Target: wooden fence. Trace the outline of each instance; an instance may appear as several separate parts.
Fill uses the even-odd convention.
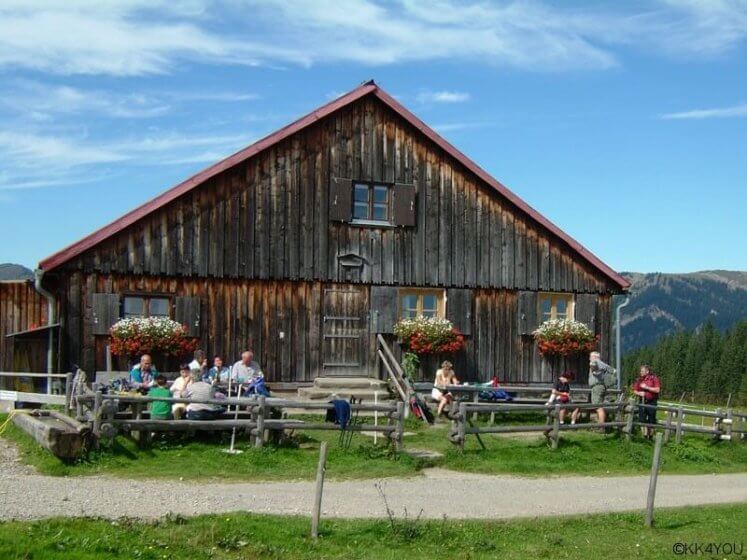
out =
[[[565,431],[583,430],[616,429],[629,439],[635,427],[648,427],[658,430],[663,430],[665,442],[674,434],[677,443],[681,443],[683,434],[687,432],[711,435],[718,440],[746,439],[747,435],[747,415],[730,409],[713,411],[701,410],[688,410],[687,415],[711,418],[713,423],[711,427],[684,423],[685,415],[682,407],[645,405],[631,401],[625,403],[619,399],[617,403],[602,405],[574,403],[535,404],[487,403],[464,402],[457,403],[457,410],[451,414],[452,424],[451,441],[463,449],[467,435],[475,435],[481,445],[485,447],[480,435],[494,433],[541,432],[547,437],[553,450],[558,447],[560,432]],[[546,417],[546,424],[524,425],[476,425],[473,420],[477,414],[490,414],[493,420],[496,413],[521,413],[544,413]],[[560,423],[560,410],[572,411],[578,409],[583,412],[589,412],[603,407],[614,419],[603,423]],[[651,408],[666,414],[665,423],[649,424],[638,422],[639,408]]]
[[[262,447],[275,434],[289,430],[330,430],[343,431],[340,425],[329,422],[311,422],[287,417],[287,412],[314,414],[324,413],[334,407],[333,403],[300,401],[260,396],[202,400],[183,398],[104,394],[99,389],[77,397],[79,419],[91,421],[94,437],[110,439],[120,433],[135,434],[136,439],[141,439],[141,435],[153,432],[242,430],[249,434],[251,440],[256,447]],[[372,432],[381,433],[393,443],[396,451],[400,451],[404,430],[404,402],[377,403],[350,403],[351,421],[343,430],[350,432]],[[240,407],[241,413],[230,412],[215,420],[164,420],[150,419],[147,406],[158,401],[167,403],[202,404],[225,407]],[[386,424],[371,423],[370,420],[378,416],[360,416],[360,413],[377,413],[386,418]],[[126,412],[120,410],[124,405],[131,410]]]
[[[0,378],[22,379],[25,378],[33,379],[44,378],[47,380],[47,388],[45,393],[28,391],[4,390],[0,390],[0,401],[8,401],[13,409],[17,403],[28,403],[54,405],[64,406],[66,411],[68,409],[71,396],[73,374],[14,372],[0,372]],[[52,394],[52,390],[53,380],[61,379],[60,386],[60,394]]]

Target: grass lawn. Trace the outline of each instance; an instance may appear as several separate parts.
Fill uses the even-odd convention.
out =
[[[245,452],[240,455],[229,455],[221,451],[228,447],[228,434],[217,440],[212,436],[201,436],[191,440],[177,436],[155,441],[149,449],[140,449],[130,440],[119,436],[112,447],[91,452],[86,459],[73,463],[61,462],[12,424],[3,436],[16,442],[25,462],[32,465],[44,475],[79,475],[106,474],[129,477],[202,479],[215,478],[230,481],[311,479],[315,476],[319,442],[326,439],[330,444],[328,460],[328,477],[332,479],[368,478],[417,475],[422,468],[432,466],[468,472],[489,474],[510,473],[531,476],[580,474],[587,475],[615,475],[648,474],[651,465],[652,443],[638,439],[628,442],[616,436],[577,432],[563,434],[558,451],[550,450],[542,437],[483,435],[488,450],[481,450],[475,438],[469,435],[464,454],[447,441],[448,425],[429,427],[413,419],[407,419],[405,447],[440,451],[445,457],[434,461],[415,460],[405,455],[394,457],[384,445],[374,446],[370,437],[355,433],[349,450],[339,448],[337,432],[301,432],[295,446],[250,448],[245,437],[238,438],[238,447]],[[709,438],[688,434],[680,446],[670,442],[663,450],[662,473],[693,474],[747,471],[747,445],[740,441],[714,443]],[[536,419],[524,419],[523,423],[537,423]]]
[[[745,538],[743,521],[747,516],[747,504],[657,510],[654,529],[643,528],[643,513],[627,513],[504,521],[417,521],[413,519],[377,520],[322,520],[320,538],[315,541],[308,537],[310,523],[308,518],[252,515],[240,513],[183,518],[173,517],[150,523],[121,520],[116,522],[92,519],[58,519],[33,522],[0,522],[0,557],[11,560],[101,559],[206,559],[219,560],[253,558],[311,559],[338,558],[353,559],[486,558],[544,558],[553,559],[603,558],[626,559],[655,558],[672,559],[675,543],[695,544],[728,543],[736,546],[731,554],[700,553],[699,557],[742,557]]]

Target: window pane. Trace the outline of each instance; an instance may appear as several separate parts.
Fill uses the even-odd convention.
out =
[[[143,298],[137,297],[124,297],[124,314],[125,318],[134,317],[142,317],[144,314],[144,302]]]
[[[423,309],[422,315],[425,317],[434,317],[437,315],[437,311],[435,310],[433,310]]]
[[[374,188],[374,202],[381,203],[386,203],[387,201],[388,187],[379,185],[375,185]]]
[[[405,318],[414,318],[418,315],[416,310],[403,309],[402,313],[402,317]]]
[[[369,189],[368,185],[356,184],[354,190],[354,200],[358,202],[368,202],[369,198]]]
[[[166,298],[151,298],[149,304],[149,315],[152,317],[169,317],[169,300]]]
[[[552,314],[552,302],[551,298],[547,296],[540,297],[540,310],[543,321],[544,320],[550,319]]]
[[[424,312],[427,311],[431,311],[436,312],[438,305],[438,299],[436,295],[432,294],[428,294],[423,296],[423,308]]]
[[[568,309],[567,300],[563,297],[558,297],[556,300],[556,308],[557,314],[560,318],[564,318],[567,313],[567,307]]]
[[[355,202],[353,215],[354,219],[369,219],[368,210],[369,208],[367,203]]]
[[[406,309],[417,310],[417,295],[405,295],[402,299],[402,308]]]
[[[375,204],[373,208],[373,219],[380,220],[384,221],[388,219],[387,212],[387,205]]]

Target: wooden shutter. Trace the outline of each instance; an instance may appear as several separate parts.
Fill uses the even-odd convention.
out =
[[[575,319],[589,326],[593,332],[596,330],[596,312],[597,298],[596,294],[577,294],[574,310]]]
[[[396,288],[387,286],[371,286],[370,309],[371,332],[376,333],[392,333],[394,325],[397,321],[398,297],[398,292]]]
[[[110,328],[120,319],[120,298],[118,294],[100,293],[94,293],[92,296],[92,330],[94,335],[108,335]]]
[[[394,186],[392,203],[393,205],[393,221],[395,225],[407,227],[416,225],[416,190],[415,185],[398,183]]]
[[[352,214],[352,184],[350,179],[339,178],[333,177],[330,184],[329,201],[329,220],[334,221],[350,221]]]
[[[471,289],[447,289],[446,314],[446,318],[450,320],[454,325],[458,329],[465,335],[471,335],[472,319],[472,309],[473,293]]]
[[[175,321],[186,326],[188,335],[192,337],[200,337],[200,308],[201,300],[197,297],[192,297],[182,296],[175,299]]]
[[[518,332],[522,335],[529,335],[539,326],[538,311],[538,305],[537,292],[529,291],[520,291],[518,295]]]

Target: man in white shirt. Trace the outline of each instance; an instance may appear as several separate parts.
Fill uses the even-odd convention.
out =
[[[242,383],[249,382],[253,379],[263,377],[263,373],[258,363],[253,360],[254,355],[251,350],[249,350],[242,352],[241,359],[234,364],[231,370],[231,378],[233,382]]]

